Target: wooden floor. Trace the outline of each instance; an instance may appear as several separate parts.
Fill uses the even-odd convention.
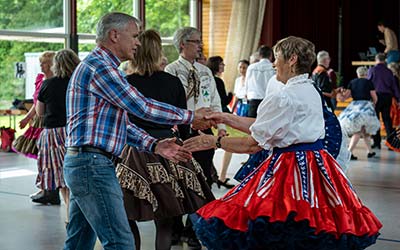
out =
[[[62,249],[65,238],[64,222],[65,218],[65,206],[44,206],[31,203],[28,195],[36,191],[34,185],[36,170],[35,161],[10,153],[0,153],[0,250],[49,250]],[[381,235],[376,244],[368,249],[375,250],[400,250],[400,215],[399,211],[400,203],[400,154],[387,150],[385,146],[377,152],[377,157],[367,160],[365,149],[361,143],[354,153],[359,157],[359,161],[352,161],[349,169],[348,175],[361,199],[377,216],[384,225]],[[154,250],[154,227],[152,222],[140,223],[140,228],[142,239],[142,250]],[[227,175],[231,176],[237,171],[241,162],[247,159],[247,155],[234,155]],[[228,190],[212,187],[217,197],[222,195]],[[215,161],[217,167],[222,157],[222,151],[217,150]],[[174,250],[188,249],[186,245],[173,246]],[[102,249],[98,243],[95,250]]]

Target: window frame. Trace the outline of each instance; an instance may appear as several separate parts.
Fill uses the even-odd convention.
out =
[[[49,33],[45,32],[10,30],[0,29],[0,40],[22,41],[35,42],[64,43],[64,48],[71,48],[77,52],[77,46],[73,44],[82,43],[95,43],[95,34],[77,33],[76,23],[77,25],[76,12],[76,8],[77,0],[63,0],[63,12],[64,32]],[[201,31],[202,4],[202,0],[189,0],[190,9],[189,12],[191,26],[197,28]],[[137,17],[145,24],[145,9],[146,5],[145,0],[132,0],[133,8],[133,15]],[[173,37],[162,37],[162,41],[163,45],[173,45]]]

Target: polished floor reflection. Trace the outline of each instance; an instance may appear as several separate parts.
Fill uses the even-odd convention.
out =
[[[62,249],[65,233],[64,223],[65,217],[65,206],[44,206],[31,203],[28,195],[36,191],[34,184],[36,169],[36,161],[11,153],[0,153],[0,250],[49,250]],[[376,244],[368,249],[383,250],[400,250],[400,214],[397,209],[400,205],[400,154],[388,150],[384,147],[377,151],[377,156],[369,160],[361,144],[355,153],[358,157],[358,161],[352,161],[348,172],[348,176],[354,185],[357,192],[365,204],[374,212],[384,225],[381,235]],[[140,223],[142,242],[142,250],[154,250],[154,226],[152,222]],[[234,155],[227,176],[232,176],[239,167],[241,162],[247,159],[247,155]],[[223,195],[227,190],[223,188],[219,189],[214,185],[213,190],[217,196]],[[215,159],[216,166],[219,167],[223,151],[218,150]],[[173,247],[174,250],[189,249],[185,244]],[[95,250],[103,249],[98,243]]]

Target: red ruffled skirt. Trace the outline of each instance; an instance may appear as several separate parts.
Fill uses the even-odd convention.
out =
[[[349,181],[338,164],[331,155],[324,150],[302,150],[275,152],[239,184],[223,197],[208,204],[198,210],[199,219],[196,224],[196,232],[203,243],[210,249],[362,249],[374,243],[382,225],[372,212],[362,204]]]
[[[14,152],[22,154],[30,158],[37,159],[38,155],[37,141],[39,140],[41,133],[43,130],[43,119],[37,116],[33,117],[33,122],[25,132],[24,134],[20,136],[15,140],[14,141],[12,145],[12,148]]]
[[[395,98],[392,98],[392,103],[390,112],[390,116],[392,120],[392,125],[393,127],[397,127],[400,126],[400,107],[397,103],[397,102]]]

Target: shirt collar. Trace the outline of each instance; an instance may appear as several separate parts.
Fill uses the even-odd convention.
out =
[[[111,64],[117,68],[118,68],[121,63],[121,62],[118,57],[113,54],[109,49],[103,46],[100,45],[96,47],[94,51],[97,53],[101,54],[101,56],[105,58],[107,62],[108,61],[112,63]]]
[[[271,61],[267,58],[262,58],[262,60],[261,58],[259,62],[266,62],[271,63]]]
[[[183,63],[185,64],[185,66],[191,67],[194,65],[192,63],[180,55],[179,56],[178,60]]]
[[[312,83],[312,80],[309,79],[309,75],[310,74],[307,73],[303,74],[297,75],[291,78],[287,81],[286,85],[289,85],[300,84],[308,82]]]
[[[184,65],[188,70],[194,67],[194,68],[198,69],[198,67],[199,63],[195,61],[194,61],[193,65],[191,62],[184,58],[180,55],[178,59],[178,61]]]

